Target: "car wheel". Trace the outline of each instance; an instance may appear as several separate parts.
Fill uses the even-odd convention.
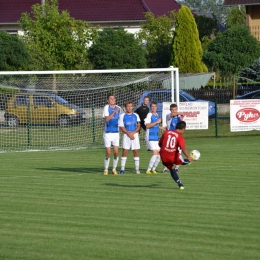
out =
[[[19,119],[15,116],[9,116],[6,120],[7,125],[10,127],[15,127],[19,125]]]
[[[69,125],[70,121],[70,118],[69,117],[65,115],[60,115],[62,116],[59,116],[57,123],[57,125],[62,127],[65,126]]]

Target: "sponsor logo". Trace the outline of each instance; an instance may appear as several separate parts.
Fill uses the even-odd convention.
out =
[[[183,112],[183,116],[190,117],[197,117],[200,113],[200,111],[194,111],[192,112]]]
[[[239,121],[244,122],[253,122],[258,120],[260,116],[260,112],[258,110],[251,108],[244,108],[240,110],[236,113],[236,117]]]

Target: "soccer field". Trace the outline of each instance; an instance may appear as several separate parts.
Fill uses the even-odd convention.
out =
[[[115,176],[111,175],[103,176],[104,149],[87,150],[5,153],[1,153],[0,192],[0,259],[34,259],[176,259],[260,259],[260,173],[260,157],[259,134],[249,136],[241,135],[220,138],[198,137],[190,137],[187,131],[187,146],[189,150],[198,149],[201,153],[201,159],[188,166],[181,167],[180,176],[186,190],[180,191],[169,174],[161,174],[163,167],[160,163],[158,169],[160,173],[156,175],[146,175],[145,171],[151,154],[143,148],[140,153],[141,175],[134,174],[133,154],[129,153],[125,175]]]

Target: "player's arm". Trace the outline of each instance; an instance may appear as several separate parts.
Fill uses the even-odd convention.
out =
[[[107,122],[111,120],[115,114],[119,112],[120,111],[120,107],[117,107],[110,115],[106,116],[105,117],[105,121]]]
[[[141,125],[139,121],[137,124],[136,130],[132,132],[134,134],[139,132],[141,127]]]
[[[162,122],[161,118],[159,118],[156,122],[152,123],[150,123],[146,124],[146,128],[148,129]]]
[[[187,157],[187,158],[190,162],[195,160],[191,157],[189,152],[187,148],[185,147],[183,148],[182,149],[183,154]]]
[[[119,128],[122,132],[123,133],[128,135],[129,132],[128,132],[124,126],[119,126]]]

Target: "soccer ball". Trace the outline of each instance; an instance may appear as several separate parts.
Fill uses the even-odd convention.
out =
[[[200,159],[200,152],[197,150],[193,150],[190,152],[190,156],[196,161]]]

